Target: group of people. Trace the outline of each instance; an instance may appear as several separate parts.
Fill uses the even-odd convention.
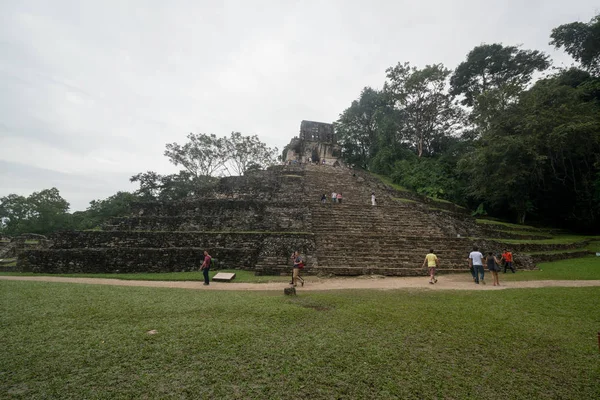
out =
[[[499,280],[498,273],[503,265],[505,274],[508,268],[514,273],[516,272],[513,263],[513,254],[506,248],[500,257],[496,256],[490,251],[486,257],[480,252],[476,246],[475,246],[469,256],[469,265],[473,280],[477,284],[481,283],[485,285],[484,274],[484,265],[487,265],[488,269],[492,274],[494,282],[493,286],[499,286]]]
[[[340,193],[332,192],[331,195],[331,199],[332,203],[336,203],[336,202],[341,204],[342,202],[343,197],[341,191]],[[376,206],[377,204],[375,193],[376,192],[372,192],[371,195],[371,202],[372,206]],[[322,194],[321,199],[321,201],[323,204],[327,203],[327,198],[326,194]]]
[[[342,202],[343,197],[341,191],[340,193],[332,192],[331,197],[331,199],[332,203],[336,203],[336,202],[341,204]],[[321,201],[324,205],[327,201],[327,197],[326,194],[322,194],[321,199]]]
[[[498,273],[503,265],[505,274],[508,268],[514,273],[516,272],[513,263],[513,254],[506,248],[500,257],[495,256],[491,251],[485,257],[475,246],[469,256],[468,261],[473,280],[477,284],[481,283],[485,285],[484,274],[484,265],[487,265],[488,269],[492,274],[494,282],[492,286],[500,286]],[[293,263],[293,268],[292,279],[290,284],[296,287],[298,282],[304,287],[305,280],[300,276],[300,270],[304,268],[305,264],[303,258],[297,249],[290,257]],[[437,284],[436,269],[440,266],[440,262],[433,249],[430,249],[424,260],[423,267],[429,268],[430,284]],[[204,251],[204,259],[199,271],[202,271],[204,279],[204,285],[209,285],[209,274],[212,258],[207,251]]]
[[[492,273],[493,279],[493,286],[500,286],[498,273],[503,265],[505,274],[508,268],[514,273],[516,272],[513,263],[513,255],[508,249],[504,249],[504,251],[500,257],[495,256],[492,252],[488,252],[488,256],[484,256],[475,245],[468,258],[469,266],[473,279],[476,284],[480,283],[485,284],[484,275],[485,277],[484,265],[487,265],[488,270]],[[436,270],[439,266],[439,260],[432,249],[430,249],[424,260],[423,267],[428,267],[430,279],[429,283],[433,284],[437,283],[437,278],[435,278]]]

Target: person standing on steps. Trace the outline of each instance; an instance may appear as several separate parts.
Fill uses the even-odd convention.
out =
[[[511,273],[515,273],[515,269],[513,265],[513,256],[511,252],[506,249],[504,249],[504,253],[502,254],[502,258],[504,266],[504,270],[503,273],[506,273],[507,268],[508,268],[513,272]]]
[[[372,206],[376,206],[376,199],[375,192],[372,192],[371,195],[371,200]]]
[[[335,203],[337,198],[337,196],[336,192],[332,192],[331,196],[332,202],[333,203]]]
[[[430,249],[428,254],[426,256],[423,264],[423,268],[428,267],[429,269],[430,280],[429,283],[432,284],[437,283],[437,279],[435,278],[436,268],[437,267],[439,267],[439,260],[435,254],[434,253],[433,249]]]
[[[326,195],[324,194],[323,193],[321,197],[321,201],[324,205],[326,203],[327,199],[326,200]]]
[[[302,287],[304,284],[304,279],[299,276],[300,269],[304,269],[304,261],[302,257],[300,255],[298,250],[297,250],[293,253],[292,253],[291,257],[293,261],[293,270],[292,281],[289,283],[295,287],[297,286],[297,281],[300,280]]]
[[[200,268],[203,274],[204,278],[204,285],[209,285],[209,272],[212,258],[205,249],[204,254],[204,260],[202,265]]]
[[[479,249],[475,246],[472,251],[469,255],[469,267],[473,267],[475,275],[475,283],[479,285],[480,279],[482,284],[485,284],[484,278],[483,259],[484,258],[482,253],[477,250]]]
[[[337,202],[341,204],[342,202],[342,193],[337,193]]]
[[[498,273],[500,269],[499,265],[500,261],[493,255],[493,252],[488,252],[488,256],[486,257],[486,261],[488,269],[492,274],[493,278],[493,286],[500,286],[499,281]]]

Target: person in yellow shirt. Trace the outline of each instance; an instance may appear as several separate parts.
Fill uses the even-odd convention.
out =
[[[439,267],[439,260],[435,254],[434,253],[433,249],[430,249],[428,254],[426,256],[423,264],[423,268],[428,267],[429,269],[430,281],[428,283],[433,284],[437,282],[437,281],[436,277],[435,279],[436,267]]]

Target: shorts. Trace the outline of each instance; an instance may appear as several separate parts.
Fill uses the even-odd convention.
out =
[[[428,266],[430,275],[431,273],[435,274],[436,272],[436,267],[429,267]]]

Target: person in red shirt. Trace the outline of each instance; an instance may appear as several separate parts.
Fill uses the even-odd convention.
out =
[[[204,278],[204,285],[209,285],[209,273],[211,262],[212,257],[209,255],[207,251],[204,251],[204,260],[202,265],[200,268],[203,274]]]
[[[508,268],[514,273],[516,272],[514,267],[513,264],[513,256],[511,252],[506,249],[504,249],[504,251],[502,255],[502,259],[504,263],[504,269],[503,273],[506,273],[507,268]]]

